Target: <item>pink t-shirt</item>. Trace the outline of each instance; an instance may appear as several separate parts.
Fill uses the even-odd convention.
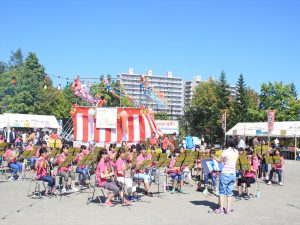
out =
[[[82,159],[85,155],[82,151],[81,153],[78,153],[75,158],[74,161],[78,164]],[[76,167],[82,168],[86,168],[86,165],[79,165]]]
[[[163,140],[162,147],[163,149],[167,149],[169,140],[168,137],[165,137]]]
[[[40,157],[40,149],[42,148],[39,148],[36,152],[36,153],[35,157],[38,158]]]
[[[41,158],[37,159],[37,179],[39,179],[43,176],[46,176],[47,174],[47,166],[45,166],[47,162],[45,159],[40,157]]]
[[[96,171],[97,181],[99,186],[104,186],[107,182],[108,179],[106,178],[101,178],[101,173],[105,173],[106,170],[107,172],[107,164],[103,161],[105,160],[101,159],[98,164],[97,167]]]
[[[34,149],[33,146],[29,145],[27,145],[25,149],[27,151],[29,151]]]
[[[236,172],[236,164],[238,157],[238,151],[236,149],[229,147],[229,148],[223,151],[222,155],[224,167],[223,166],[222,173],[225,174],[235,174]]]
[[[284,159],[281,155],[280,159],[280,163],[278,164],[272,164],[272,168],[274,168],[278,170],[283,170],[282,164],[283,166],[284,163]]]
[[[137,160],[136,167],[138,167],[143,161],[148,160],[148,156],[143,156],[142,153],[137,156]],[[140,173],[144,173],[145,171],[145,169],[138,171]]]
[[[176,157],[172,158],[169,165],[170,171],[171,176],[173,174],[180,174],[180,171],[174,168],[175,163],[176,161]]]
[[[62,153],[58,156],[57,161],[58,165],[59,164],[63,162],[64,161],[66,157],[64,153]],[[70,171],[70,166],[66,166],[68,167],[59,167],[57,172],[59,173],[63,171],[66,172]]]
[[[123,169],[126,164],[125,160],[124,160],[120,157],[119,157],[116,162],[115,164],[117,172],[117,176],[121,177],[125,176],[122,174],[123,170]],[[120,171],[121,173],[118,172]]]
[[[155,136],[154,138],[150,137],[149,140],[150,147],[151,146],[156,146],[158,144],[158,140]]]

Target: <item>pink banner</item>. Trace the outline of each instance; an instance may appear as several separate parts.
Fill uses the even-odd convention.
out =
[[[275,121],[275,116],[276,112],[272,110],[268,111],[268,129],[269,133],[273,130],[273,126]]]

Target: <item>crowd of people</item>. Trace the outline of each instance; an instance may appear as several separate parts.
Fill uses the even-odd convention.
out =
[[[169,189],[171,194],[176,192],[186,194],[185,187],[191,185],[196,181],[197,190],[206,195],[211,192],[219,198],[219,208],[214,211],[219,214],[230,214],[232,210],[232,204],[233,188],[237,187],[236,198],[248,200],[256,195],[251,188],[259,179],[265,180],[267,184],[271,184],[274,173],[278,173],[278,184],[283,185],[282,179],[284,160],[278,148],[270,149],[269,153],[260,155],[255,149],[255,145],[249,149],[241,139],[229,137],[227,141],[227,148],[218,154],[213,146],[206,146],[204,149],[197,145],[194,150],[187,150],[176,142],[176,135],[167,136],[163,138],[161,143],[154,132],[147,142],[128,145],[124,140],[118,148],[116,143],[112,143],[106,148],[98,148],[93,145],[81,145],[80,150],[74,154],[74,149],[67,144],[61,144],[58,155],[53,154],[55,148],[49,148],[48,141],[54,133],[42,135],[35,131],[23,138],[24,133],[16,132],[12,129],[8,136],[0,133],[0,139],[1,143],[10,140],[1,161],[6,161],[11,170],[10,180],[16,180],[21,179],[22,172],[26,169],[23,162],[18,160],[23,151],[34,151],[34,155],[26,159],[32,173],[36,174],[36,179],[47,182],[48,186],[45,192],[46,195],[56,193],[56,176],[61,178],[61,194],[69,191],[78,192],[76,185],[77,181],[81,189],[90,187],[91,177],[94,173],[97,185],[110,191],[104,204],[108,206],[114,206],[114,196],[119,196],[123,205],[129,205],[139,198],[137,187],[143,182],[145,196],[153,197],[152,188],[153,182],[157,183],[160,175],[169,176],[172,181]],[[249,167],[245,170],[237,170],[237,159],[242,156],[247,159]],[[193,154],[193,160],[192,165],[184,164],[180,165],[176,164],[177,160],[189,154]],[[204,170],[204,159],[209,159],[221,169]],[[169,161],[163,171],[156,166],[158,162],[157,154]],[[280,162],[269,165],[265,158],[269,154],[280,158]],[[93,156],[88,163],[81,163],[89,155]],[[64,164],[70,155],[74,156],[68,164]],[[80,175],[76,181],[76,173]],[[245,192],[242,191],[245,185]]]

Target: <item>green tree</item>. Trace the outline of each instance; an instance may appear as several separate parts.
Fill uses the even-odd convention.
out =
[[[299,114],[298,107],[299,101],[295,99],[295,93],[291,90],[293,85],[289,84],[290,85],[285,85],[281,82],[275,82],[273,83],[269,82],[268,84],[264,83],[261,86],[260,102],[259,107],[262,114],[263,120],[267,120],[267,114],[268,110],[272,109],[276,110],[276,121],[286,121],[293,120],[299,118]]]
[[[154,113],[154,118],[157,120],[170,120],[170,118],[167,113],[162,111],[163,112]]]
[[[22,51],[20,48],[18,49],[14,52],[12,50],[10,58],[9,65],[13,67],[17,67],[23,65],[24,58],[23,55]]]
[[[297,100],[297,92],[296,87],[294,83],[291,83],[290,87],[292,95],[294,96],[295,100]]]
[[[217,104],[219,109],[222,110],[223,110],[227,109],[231,107],[230,96],[230,88],[229,84],[228,84],[226,79],[226,75],[224,71],[222,71],[220,75],[219,82],[218,80],[217,87],[217,92],[218,104]]]
[[[236,95],[234,101],[234,105],[235,123],[239,122],[243,122],[247,121],[248,117],[247,119],[248,100],[247,95],[246,85],[244,81],[244,78],[242,74],[240,74],[238,81],[236,85]]]

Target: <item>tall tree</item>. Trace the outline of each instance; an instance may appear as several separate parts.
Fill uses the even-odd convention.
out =
[[[10,66],[15,67],[21,66],[23,63],[24,58],[23,55],[22,51],[20,48],[18,49],[14,52],[12,50],[9,63]]]
[[[243,75],[241,73],[238,80],[238,81],[236,85],[236,95],[234,101],[234,109],[235,119],[234,119],[236,123],[238,122],[242,122],[247,121],[247,120],[248,98],[247,93],[246,86]]]
[[[259,106],[263,117],[265,120],[267,116],[267,111],[272,108],[276,110],[276,121],[284,121],[293,120],[298,117],[297,112],[298,103],[299,101],[295,99],[295,93],[292,92],[291,85],[285,85],[281,82],[276,82],[272,83],[270,82],[267,84],[264,83],[261,85],[260,104]]]
[[[218,107],[220,110],[224,110],[229,108],[231,103],[230,102],[230,88],[229,84],[228,84],[226,79],[226,75],[224,71],[222,71],[220,75],[220,76],[217,87],[217,91],[218,103]]]
[[[295,100],[297,100],[297,92],[296,87],[294,83],[291,83],[290,87],[292,95],[294,96]]]

